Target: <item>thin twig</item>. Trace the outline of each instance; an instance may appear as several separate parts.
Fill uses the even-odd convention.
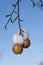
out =
[[[31,1],[33,4],[33,9],[35,5],[36,6],[35,2],[32,0]]]
[[[41,4],[41,7],[43,7],[43,4],[42,0],[39,0]]]
[[[15,9],[18,3],[18,0],[15,5],[13,4],[12,6],[14,7],[12,12],[9,14],[5,16],[10,18],[8,20],[8,21],[5,26],[5,29],[8,29],[6,27],[10,21],[13,23],[12,16],[14,13],[18,13],[15,11]]]
[[[20,20],[22,22],[24,21],[20,19],[19,8],[19,2],[23,1],[21,0],[17,0],[16,4],[12,4],[13,8],[14,7],[12,12],[9,14],[5,16],[8,17],[9,17],[8,21],[5,26],[5,29],[7,29],[6,25],[7,26],[9,22],[14,23],[18,18],[19,24],[18,22],[19,26],[19,30],[21,28],[20,24]],[[16,18],[13,20],[12,21],[12,17],[14,13],[17,14]],[[18,4],[18,15],[17,13],[15,10],[15,9]]]

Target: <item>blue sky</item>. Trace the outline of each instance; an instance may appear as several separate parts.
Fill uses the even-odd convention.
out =
[[[26,28],[27,32],[28,30],[30,41],[31,39],[31,44],[29,48],[23,50],[23,53],[21,55],[17,55],[12,52],[12,47],[14,43],[13,42],[13,34],[17,32],[18,28],[18,22],[13,23],[15,24],[11,24],[9,23],[7,27],[7,30],[4,29],[4,25],[5,25],[8,19],[4,17],[6,16],[6,14],[10,13],[13,9],[12,4],[13,4],[17,1],[15,0],[0,0],[0,65],[39,65],[40,62],[43,61],[43,8],[39,8],[41,7],[36,5],[35,8],[32,8],[32,4],[30,0],[22,0],[21,4],[20,5],[20,16],[23,20],[23,23],[21,23],[21,27],[24,28]],[[16,16],[15,14],[14,18]],[[37,3],[37,0],[36,1]]]

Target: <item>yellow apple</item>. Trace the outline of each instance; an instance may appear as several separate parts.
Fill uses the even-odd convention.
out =
[[[25,39],[23,45],[24,48],[28,48],[30,45],[30,40],[29,39]]]
[[[12,49],[15,54],[21,54],[23,50],[23,46],[21,44],[15,43],[17,44],[14,44]]]

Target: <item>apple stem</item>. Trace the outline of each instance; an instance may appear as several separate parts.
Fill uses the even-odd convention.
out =
[[[24,36],[23,35],[21,32],[21,29],[20,20],[21,22],[20,18],[19,7],[19,5],[20,1],[18,0],[18,19],[19,31],[19,35],[20,35]]]
[[[18,1],[18,20],[19,30],[19,34],[21,34],[21,30],[20,19],[19,8],[19,0]]]

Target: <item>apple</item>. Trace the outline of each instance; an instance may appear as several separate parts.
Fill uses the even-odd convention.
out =
[[[23,46],[21,44],[15,43],[17,44],[14,44],[12,49],[15,54],[21,54],[23,51]]]
[[[29,39],[25,39],[23,43],[23,47],[26,48],[28,48],[30,45],[30,40]]]

